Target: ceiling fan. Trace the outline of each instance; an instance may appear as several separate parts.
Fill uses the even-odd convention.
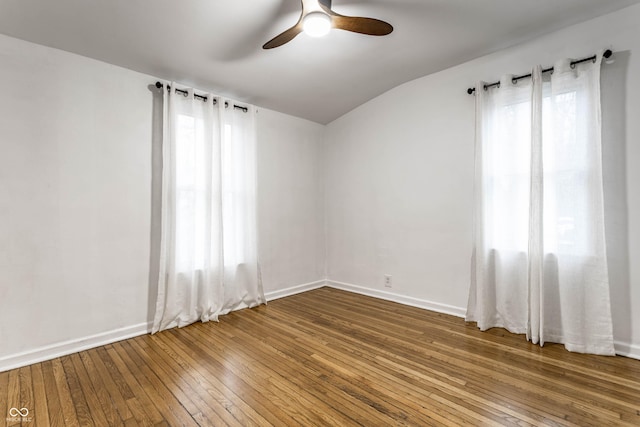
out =
[[[282,45],[290,41],[303,31],[312,36],[318,37],[327,34],[331,28],[339,29],[369,35],[381,36],[389,34],[393,31],[393,27],[389,23],[373,18],[344,16],[334,12],[331,8],[331,0],[301,0],[302,6],[301,14],[296,24],[275,37],[263,45],[263,49],[271,49]]]

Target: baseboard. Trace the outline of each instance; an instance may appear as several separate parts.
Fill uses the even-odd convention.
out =
[[[304,284],[291,287],[284,289],[269,292],[265,293],[265,297],[267,301],[270,301],[289,296],[316,289],[323,287],[327,284],[325,280],[321,280],[313,282]]]
[[[89,336],[66,341],[3,357],[0,358],[0,372],[2,372],[67,355],[149,333],[151,329],[151,323],[142,323],[140,324],[121,328]],[[273,300],[322,287],[327,284],[324,280],[309,283],[271,292],[265,294],[267,301]]]
[[[464,318],[466,313],[466,309],[407,296],[380,290],[363,287],[347,283],[330,280],[327,280],[326,286],[372,297],[395,302],[406,305],[424,309],[432,311]]]
[[[618,355],[640,360],[640,345],[635,345],[627,343],[624,343],[617,341],[614,343],[616,354]]]
[[[326,286],[342,290],[391,301],[428,310],[464,318],[466,313],[464,308],[457,307],[415,298],[375,289],[367,288],[343,282],[328,280]],[[616,341],[615,344],[615,350],[617,355],[640,360],[640,346]]]
[[[21,353],[0,358],[0,372],[2,372],[67,355],[149,333],[151,328],[151,323],[143,323],[135,325],[76,339],[41,347]],[[321,280],[304,284],[266,293],[265,298],[269,301],[320,288],[325,286],[411,306],[464,318],[466,310],[462,308],[406,296],[389,292],[359,286],[347,283],[329,280]],[[615,348],[618,355],[640,360],[640,346],[616,341]]]
[[[0,358],[0,372],[2,372],[48,360],[119,341],[141,335],[149,333],[151,327],[151,323],[142,323],[140,324],[121,328],[85,337],[41,347],[21,353],[7,356]]]

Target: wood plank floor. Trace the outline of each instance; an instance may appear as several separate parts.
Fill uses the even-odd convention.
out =
[[[640,425],[640,361],[619,357],[600,357],[568,353],[560,345],[534,346],[521,337],[496,329],[483,333],[461,319],[328,288],[324,288],[271,302],[266,306],[235,312],[221,318],[220,323],[195,324],[188,327],[143,336],[6,372],[0,374],[0,425],[73,426],[148,425],[181,426],[289,426],[377,426],[398,425],[439,426],[518,425],[589,426]],[[30,409],[27,418],[4,416],[12,407]]]

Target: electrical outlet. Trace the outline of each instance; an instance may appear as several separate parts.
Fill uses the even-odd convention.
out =
[[[387,274],[388,275],[384,275],[384,286],[388,288],[392,288],[392,276]]]

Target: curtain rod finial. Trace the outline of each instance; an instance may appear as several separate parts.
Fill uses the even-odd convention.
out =
[[[160,82],[158,80],[155,84],[155,87],[158,88],[162,88],[163,86],[164,85]]]
[[[613,53],[611,49],[608,49],[603,53],[603,57],[606,58],[610,58],[612,56],[612,52]]]
[[[467,91],[468,94],[470,95],[474,93],[475,92],[475,88],[468,88]]]

